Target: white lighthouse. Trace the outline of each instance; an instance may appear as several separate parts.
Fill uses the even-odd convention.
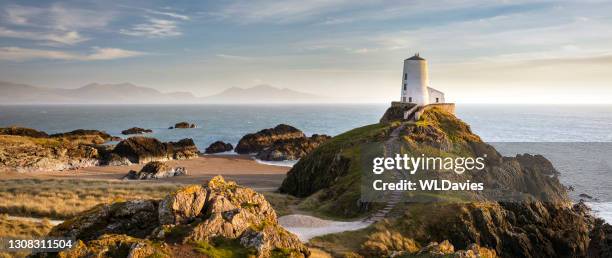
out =
[[[413,56],[404,60],[402,79],[401,102],[406,103],[414,103],[418,106],[423,106],[435,103],[444,103],[444,93],[430,87],[430,83],[428,73],[428,65],[426,60],[417,53]]]

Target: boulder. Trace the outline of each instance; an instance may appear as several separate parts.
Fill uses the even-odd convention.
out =
[[[285,124],[280,124],[276,126],[277,127],[262,130],[256,133],[248,134],[242,137],[237,145],[235,150],[237,153],[244,154],[256,153],[268,147],[272,146],[275,142],[280,141],[306,137],[305,136],[304,133],[296,128]]]
[[[231,181],[226,182],[220,175],[209,181],[207,186],[208,196],[203,215],[207,218],[197,225],[186,237],[186,241],[209,241],[219,237],[227,239],[236,239],[246,248],[252,248],[256,250],[259,257],[269,257],[272,251],[278,249],[287,250],[300,256],[306,256],[310,253],[295,235],[287,231],[278,224],[276,212],[266,200],[264,196],[248,188],[241,187]]]
[[[175,193],[176,194],[166,196],[160,203],[158,210],[159,218],[161,224],[164,225],[187,224],[192,221],[197,217],[201,215],[204,205],[207,199],[207,191],[200,185],[192,185],[183,188]]]
[[[256,155],[257,159],[272,161],[293,160],[297,160],[305,156],[324,142],[332,138],[326,135],[319,135],[315,134],[310,137],[297,138],[286,140],[276,141],[273,145],[262,150]]]
[[[150,129],[146,129],[137,127],[133,127],[122,131],[121,133],[124,135],[137,134],[151,133],[154,132]]]
[[[199,152],[192,139],[184,139],[177,142],[168,142],[164,143],[154,138],[135,136],[122,141],[115,146],[113,153],[121,157],[127,158],[130,162],[143,164],[152,161],[165,161],[175,159],[177,160],[194,158],[197,157]]]
[[[205,153],[208,154],[212,154],[216,153],[227,152],[233,150],[233,148],[232,144],[223,142],[221,141],[217,141],[213,143],[210,146],[205,149]]]
[[[187,122],[178,122],[180,123],[176,123],[173,128],[172,127],[168,129],[182,129],[192,128],[196,128],[196,126],[195,124],[191,124]]]
[[[45,138],[49,137],[47,133],[33,129],[29,128],[12,126],[13,127],[0,128],[0,135],[7,135],[24,136],[36,138]]]
[[[171,167],[164,162],[158,161],[152,161],[148,163],[138,172],[131,170],[128,173],[124,178],[125,179],[135,180],[158,179],[166,178],[170,177],[187,175],[186,168],[182,167]]]

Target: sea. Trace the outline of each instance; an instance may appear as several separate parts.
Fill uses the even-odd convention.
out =
[[[219,140],[236,144],[243,135],[285,123],[300,129],[308,135],[315,134],[337,135],[350,129],[378,122],[388,104],[330,104],[326,105],[10,105],[0,105],[0,127],[16,125],[38,129],[50,133],[64,132],[79,129],[97,129],[121,137],[121,131],[135,126],[154,130],[149,136],[165,141],[175,141],[185,138],[192,138],[201,151],[213,142]],[[521,153],[541,154],[550,159],[559,172],[562,183],[575,189],[569,195],[575,202],[583,198],[598,215],[611,222],[612,218],[612,105],[506,105],[484,104],[457,104],[456,115],[470,125],[472,130],[485,141],[495,146],[502,155],[511,156]],[[167,129],[182,120],[198,125],[193,129]]]

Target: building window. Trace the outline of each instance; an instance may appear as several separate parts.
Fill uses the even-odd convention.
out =
[[[407,86],[405,82],[403,85],[403,89],[404,91],[407,90]]]
[[[439,98],[436,98],[436,103],[439,103]]]
[[[412,97],[409,97],[409,101],[408,102],[412,103]]]
[[[406,97],[402,97],[402,102],[406,102]]]
[[[407,73],[404,73],[404,80],[407,80]]]

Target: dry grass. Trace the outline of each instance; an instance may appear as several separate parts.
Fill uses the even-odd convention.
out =
[[[21,220],[9,219],[7,215],[1,213],[0,218],[0,237],[4,237],[27,238],[43,236],[47,234],[52,227],[51,223],[47,220],[42,220],[41,222],[37,222]],[[26,252],[0,252],[0,258],[9,257],[25,257],[30,253]]]
[[[0,202],[0,212],[14,216],[41,217],[56,219],[67,219],[100,203],[108,203],[119,200],[142,199],[159,199],[177,189],[178,185],[172,184],[137,182],[118,182],[83,180],[26,179],[17,179],[13,180],[0,180],[0,199],[5,201]]]
[[[17,219],[11,219],[5,214],[0,214],[0,237],[11,237],[22,238],[37,237],[46,235],[50,230],[53,226],[49,221],[44,219],[39,222],[29,221]]]

